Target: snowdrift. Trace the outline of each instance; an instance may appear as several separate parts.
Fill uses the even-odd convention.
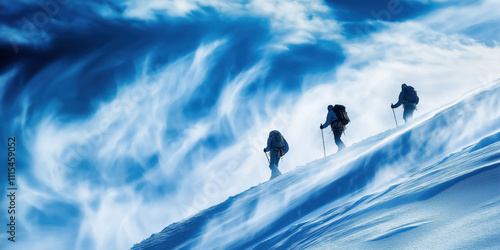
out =
[[[313,162],[250,189],[179,223],[175,223],[133,247],[133,249],[160,249],[183,248],[209,249],[276,248],[489,248],[500,247],[500,84],[498,83],[436,111],[422,116],[409,123],[358,143],[341,152]]]

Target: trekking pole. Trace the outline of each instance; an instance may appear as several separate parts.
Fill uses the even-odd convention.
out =
[[[326,157],[326,153],[324,139],[323,130],[321,129],[322,138],[323,144],[324,153],[324,157]]]
[[[393,113],[394,117],[397,127],[398,127],[398,125],[397,120],[395,115],[394,108],[392,108]]]
[[[270,163],[269,157],[266,152],[264,152],[268,161],[269,165]]]

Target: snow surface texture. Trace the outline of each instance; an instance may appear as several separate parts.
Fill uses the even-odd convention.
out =
[[[412,122],[360,142],[341,152],[313,162],[248,190],[179,223],[175,223],[133,247],[133,249],[192,248],[201,249],[226,248],[254,248],[258,249],[281,248],[362,248],[395,249],[421,248],[432,249],[469,248],[500,248],[500,84],[496,83],[492,87],[470,95],[455,103],[418,118]]]

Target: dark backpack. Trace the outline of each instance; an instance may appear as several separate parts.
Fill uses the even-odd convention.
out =
[[[333,107],[333,109],[338,119],[343,125],[347,125],[350,121],[350,120],[346,111],[346,110],[345,106],[337,104]]]
[[[413,103],[418,104],[419,100],[419,98],[415,89],[411,86],[407,86],[404,91],[404,101],[408,103]]]
[[[279,150],[281,151],[285,149],[285,144],[284,139],[280,132],[275,130],[270,133],[271,141],[271,149],[274,150]]]

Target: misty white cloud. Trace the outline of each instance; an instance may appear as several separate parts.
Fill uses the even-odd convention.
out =
[[[468,29],[479,31],[486,29],[484,32],[488,33],[494,39],[498,39],[498,38],[493,30],[491,30],[492,24],[500,22],[500,17],[494,10],[500,9],[500,2],[495,0],[484,0],[480,1],[474,1],[469,4],[455,6],[451,6],[447,8],[437,10],[425,16],[420,17],[418,20],[427,26],[435,30],[443,32],[456,33],[463,32]],[[488,25],[486,28],[483,26]]]
[[[191,94],[204,79],[212,55],[215,49],[223,44],[221,40],[201,47],[192,54],[180,59],[177,63],[173,63],[153,76],[145,75],[139,76],[137,82],[120,90],[114,100],[109,103],[103,103],[94,115],[86,120],[64,123],[59,122],[57,118],[49,116],[41,122],[32,134],[34,143],[30,149],[33,159],[33,171],[38,181],[35,185],[41,185],[49,188],[46,192],[55,194],[51,200],[35,204],[43,208],[51,202],[58,201],[68,202],[83,209],[83,217],[78,242],[92,242],[97,249],[113,248],[116,241],[121,248],[129,246],[140,239],[138,234],[116,230],[122,227],[126,230],[142,227],[137,225],[145,222],[135,220],[146,210],[152,215],[157,215],[155,220],[159,227],[174,218],[179,219],[174,212],[164,213],[170,209],[175,211],[177,207],[153,206],[159,208],[156,212],[146,208],[151,204],[141,204],[141,196],[134,192],[135,183],[126,184],[122,179],[128,174],[119,169],[123,167],[117,160],[129,157],[140,162],[152,155],[158,154],[161,160],[157,166],[143,166],[156,174],[147,180],[153,183],[165,182],[168,176],[175,172],[180,160],[189,152],[193,145],[206,136],[209,124],[196,124],[187,128],[181,141],[168,145],[164,141],[165,128],[176,122],[165,119],[169,109],[176,107],[174,103]],[[74,174],[89,161],[97,170],[98,176],[92,175],[92,179],[75,178]],[[29,192],[30,201],[44,200],[43,193]],[[91,181],[101,178],[108,184],[96,185]],[[171,198],[160,202],[172,202]],[[116,231],[116,235],[110,235],[110,231]]]

